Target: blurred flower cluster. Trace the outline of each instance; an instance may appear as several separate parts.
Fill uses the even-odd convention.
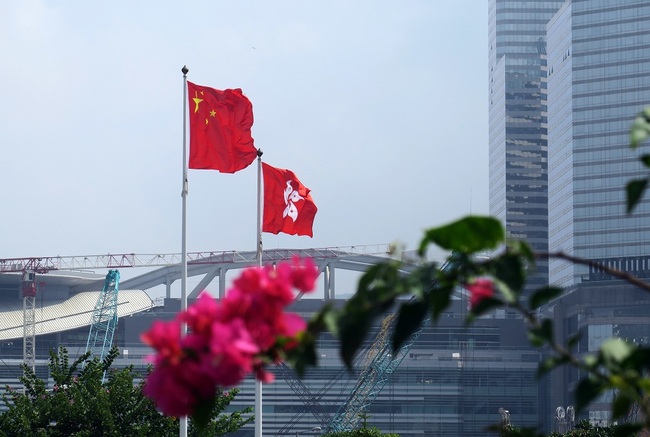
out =
[[[202,293],[195,303],[171,321],[156,321],[142,336],[143,342],[151,346],[157,353],[149,358],[154,363],[154,369],[147,379],[144,389],[145,395],[153,399],[164,414],[178,417],[193,415],[197,409],[211,402],[219,388],[236,386],[251,372],[261,382],[272,382],[275,376],[266,369],[267,364],[281,362],[285,353],[298,346],[298,335],[306,329],[307,324],[299,315],[284,311],[294,300],[295,292],[308,292],[313,290],[319,271],[311,259],[296,259],[273,266],[246,268],[223,299],[217,300],[206,292]],[[183,323],[187,326],[188,334],[182,335]]]

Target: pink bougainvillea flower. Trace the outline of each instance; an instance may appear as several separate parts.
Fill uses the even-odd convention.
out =
[[[470,308],[476,308],[484,299],[490,298],[494,296],[494,282],[489,278],[475,278],[472,282],[464,284],[464,286],[470,293],[470,297],[469,301],[470,305]]]
[[[155,400],[158,407],[163,413],[170,416],[181,417],[191,414],[201,400],[206,400],[215,395],[216,389],[209,374],[197,363],[192,361],[187,361],[180,365],[158,364],[147,378],[142,391],[145,395]]]
[[[270,383],[274,382],[275,378],[275,375],[261,366],[257,367],[256,366],[255,373],[256,379],[264,383]]]
[[[303,292],[309,292],[314,290],[317,278],[320,275],[317,267],[311,258],[306,258],[302,260],[298,257],[293,257],[291,266],[292,266],[291,272],[292,286]]]
[[[284,313],[282,318],[283,326],[283,330],[282,335],[288,337],[294,337],[298,334],[303,331],[307,328],[307,324],[303,318],[297,314],[293,313]]]
[[[170,322],[155,321],[149,331],[142,335],[142,341],[158,352],[154,357],[154,369],[147,378],[144,388],[144,394],[153,399],[164,414],[179,417],[193,414],[200,403],[214,397],[220,388],[236,386],[251,372],[259,381],[271,383],[276,377],[264,367],[268,364],[280,362],[283,353],[299,345],[298,335],[307,328],[307,324],[299,315],[285,312],[285,308],[295,300],[295,290],[305,292],[313,290],[318,276],[318,270],[313,261],[294,258],[291,263],[280,263],[276,266],[252,267],[244,270],[223,299],[217,300],[205,292],[200,295],[196,302]],[[181,335],[182,324],[186,324],[189,332],[185,335]]]
[[[157,356],[148,358],[151,360],[164,360],[176,362],[180,361],[182,357],[181,340],[181,327],[180,323],[175,321],[169,322],[165,322],[157,320],[153,322],[149,330],[145,332],[141,335],[141,340],[146,344],[157,350]]]
[[[188,308],[184,313],[179,314],[178,319],[182,322],[186,323],[191,331],[203,335],[208,334],[211,329],[212,322],[217,318],[218,308],[217,302],[208,292],[204,291],[199,296],[195,303]]]

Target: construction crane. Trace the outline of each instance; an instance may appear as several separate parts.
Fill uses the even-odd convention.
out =
[[[333,384],[341,379],[345,370],[341,369],[339,375],[332,379],[317,393],[312,393],[289,367],[283,364],[278,367],[278,376],[285,380],[293,390],[301,399],[322,426],[326,427],[326,432],[340,432],[353,430],[360,419],[360,415],[371,404],[382,389],[389,377],[399,365],[406,354],[428,322],[428,318],[423,324],[421,328],[408,339],[396,354],[394,358],[391,353],[390,338],[389,334],[395,315],[390,313],[383,320],[377,336],[365,354],[360,352],[355,360],[355,367],[363,361],[363,370],[360,375],[355,386],[335,415],[331,418],[327,417],[326,408],[321,404],[320,400]],[[275,435],[280,436],[286,435],[293,426],[307,411],[299,412]]]
[[[324,426],[329,423],[330,417],[326,410],[326,406],[321,403],[321,400],[333,385],[341,379],[341,374],[329,380],[317,393],[312,393],[292,369],[283,362],[276,367],[276,374],[285,381],[304,403],[306,409],[297,413],[289,420],[285,424],[276,434],[276,436],[283,436],[288,434],[292,430],[294,426],[308,411],[314,415],[320,425]]]
[[[278,376],[284,380],[300,398],[307,407],[304,411],[299,412],[292,417],[275,436],[282,436],[288,434],[295,424],[309,411],[323,428],[327,426],[331,420],[331,414],[326,410],[329,410],[329,405],[325,405],[320,401],[330,390],[332,386],[342,381],[344,376],[349,371],[343,367],[319,389],[317,393],[313,393],[309,389],[302,381],[295,371],[284,363],[276,367]],[[365,346],[356,356],[353,363],[353,367],[360,366],[367,351],[373,348],[373,346]],[[376,338],[373,345],[380,341]],[[344,391],[349,386],[346,382]],[[382,337],[381,331],[377,337]],[[338,403],[338,399],[334,402]]]
[[[332,419],[326,432],[341,432],[353,430],[361,419],[362,413],[366,411],[381,391],[389,378],[402,361],[424,328],[429,322],[429,318],[425,319],[421,325],[403,344],[398,351],[392,353],[389,331],[395,316],[391,314],[383,320],[381,329],[368,355],[366,365],[362,371],[354,388]]]
[[[22,273],[22,287],[23,303],[23,362],[25,366],[33,371],[35,370],[35,308],[37,289],[35,279],[35,271],[26,269]]]
[[[334,416],[326,430],[328,432],[341,432],[353,430],[359,422],[363,414],[379,394],[390,377],[401,363],[421,333],[431,321],[431,316],[425,317],[419,327],[406,339],[398,350],[393,352],[389,332],[393,322],[394,314],[390,314],[383,320],[381,330],[368,355],[367,363],[360,375],[355,387]],[[447,262],[441,267],[441,271],[447,271],[455,266],[455,262],[452,260]]]
[[[114,333],[118,323],[117,308],[119,283],[120,275],[118,270],[110,270],[106,276],[102,290],[99,296],[92,315],[91,324],[86,347],[86,351],[91,353],[91,357],[98,357],[100,361],[105,357],[113,342]]]
[[[361,415],[372,403],[384,387],[390,375],[395,371],[425,325],[413,334],[393,357],[389,333],[395,315],[389,314],[382,322],[381,329],[367,355],[365,365],[358,378],[355,386],[350,393],[348,397],[335,414],[327,428],[327,432],[341,432],[353,430],[361,419]]]

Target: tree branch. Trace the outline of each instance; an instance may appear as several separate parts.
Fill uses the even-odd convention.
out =
[[[534,254],[535,258],[546,259],[556,258],[557,259],[562,259],[570,262],[576,264],[584,265],[596,268],[616,278],[621,279],[650,293],[650,284],[631,274],[607,266],[598,262],[570,255],[563,252],[536,252]]]

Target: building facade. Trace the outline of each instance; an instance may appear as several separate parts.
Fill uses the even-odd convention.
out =
[[[490,214],[500,219],[510,237],[527,240],[536,251],[548,251],[548,166],[546,87],[546,25],[564,1],[526,1],[490,0],[488,4],[489,34],[489,140]],[[542,259],[537,265],[537,270],[529,279],[529,289],[537,288],[548,283],[548,263]]]
[[[567,2],[549,24],[548,75],[549,145],[549,246],[551,251],[564,251],[580,257],[599,261],[622,270],[637,273],[647,272],[650,259],[650,203],[643,201],[632,214],[627,215],[624,185],[630,180],[646,174],[636,154],[629,149],[629,132],[632,120],[645,106],[650,105],[650,4],[641,0],[626,0],[600,1],[575,0]],[[589,273],[587,267],[552,261],[550,265],[550,279],[554,284],[569,286],[580,283]]]
[[[440,436],[455,437],[461,435],[492,436],[485,428],[501,421],[500,409],[508,411],[513,424],[530,427],[538,426],[539,414],[536,373],[539,353],[528,346],[521,319],[509,318],[483,318],[470,327],[465,325],[467,301],[456,300],[435,326],[430,325],[423,329],[400,363],[387,379],[366,412],[368,425],[406,437]],[[373,345],[380,328],[379,322],[357,357],[354,372],[347,371],[342,364],[338,349],[338,341],[326,334],[319,339],[319,366],[310,370],[300,380],[291,369],[281,366],[272,369],[277,378],[274,383],[262,386],[263,436],[289,436],[318,427],[325,431],[335,416],[345,411],[356,415],[362,411],[345,409],[359,389],[355,391],[361,371],[374,363]],[[115,341],[121,352],[114,365],[118,368],[132,364],[141,375],[145,373],[147,364],[145,358],[152,351],[140,342],[140,334],[149,328],[154,320],[172,319],[180,309],[180,299],[166,299],[164,304],[119,320]],[[37,337],[36,373],[45,380],[49,379],[47,366],[48,350],[64,345],[74,359],[85,351],[88,327]],[[18,389],[22,349],[20,337],[0,342],[0,370],[1,394],[6,383]],[[229,409],[235,410],[254,405],[255,393],[254,381],[248,379],[239,387],[241,391]],[[302,299],[291,309],[307,318],[320,309],[325,302],[320,299]],[[254,436],[254,425],[249,425],[235,434],[241,437]],[[342,305],[344,300],[328,301],[335,305]]]
[[[504,222],[509,235],[530,241],[534,249],[558,252],[596,261],[643,278],[650,277],[650,213],[648,200],[643,201],[632,214],[626,214],[625,184],[632,179],[646,174],[629,146],[629,130],[635,115],[650,103],[650,3],[640,0],[569,0],[556,2],[491,0],[489,4],[490,88],[490,211]],[[548,282],[566,289],[565,295],[545,308],[553,319],[561,340],[580,332],[582,336],[577,353],[594,352],[604,339],[614,336],[645,345],[650,324],[640,316],[640,309],[649,307],[650,299],[630,286],[605,274],[600,269],[553,259],[548,263],[547,278],[532,285]],[[550,375],[546,392],[542,387],[540,394],[547,416],[572,404],[575,387],[581,375],[575,370],[564,368]],[[608,424],[608,397],[603,397],[580,416],[598,424]],[[547,221],[547,233],[544,237],[533,223],[541,216]]]

